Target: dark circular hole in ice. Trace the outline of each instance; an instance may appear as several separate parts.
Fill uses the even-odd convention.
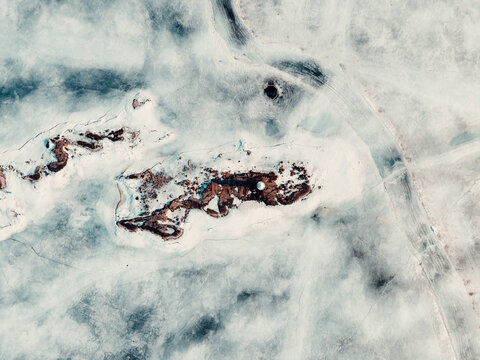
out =
[[[278,96],[278,91],[275,85],[270,83],[264,87],[264,94],[269,98],[273,100],[275,100]]]

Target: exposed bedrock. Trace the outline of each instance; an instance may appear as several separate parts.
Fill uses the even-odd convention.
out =
[[[312,190],[309,181],[309,176],[305,168],[294,164],[290,173],[291,179],[277,185],[278,175],[274,172],[262,172],[250,171],[246,173],[240,173],[222,172],[220,176],[218,170],[204,169],[214,176],[200,186],[187,181],[177,183],[184,188],[183,194],[165,203],[162,207],[151,212],[147,211],[142,213],[138,217],[124,219],[117,221],[117,225],[129,231],[145,230],[159,236],[165,241],[179,238],[183,233],[181,226],[188,216],[191,210],[197,209],[202,210],[209,215],[216,218],[227,216],[232,208],[236,208],[239,204],[249,201],[259,202],[269,206],[289,205],[306,197]],[[158,197],[155,192],[173,179],[162,174],[154,174],[149,170],[144,172],[127,176],[126,179],[142,179],[142,184],[137,188],[140,195],[139,199],[148,209],[147,200]],[[283,164],[279,170],[283,173]]]

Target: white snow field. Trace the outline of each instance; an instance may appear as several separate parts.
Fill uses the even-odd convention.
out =
[[[390,359],[480,359],[480,3],[476,1],[190,0],[30,0],[0,1],[0,359]]]

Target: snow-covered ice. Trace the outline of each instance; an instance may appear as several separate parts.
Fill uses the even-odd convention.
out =
[[[338,1],[281,0],[131,1],[124,0],[0,1],[0,359],[480,359],[479,325],[480,249],[480,5],[474,2]]]

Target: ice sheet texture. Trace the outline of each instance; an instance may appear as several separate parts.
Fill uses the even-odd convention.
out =
[[[194,1],[0,0],[0,311],[0,359],[479,359],[480,213],[480,4],[474,1],[406,1],[214,0]],[[289,170],[294,163],[307,171],[309,191],[291,203],[274,205],[257,194],[249,202],[238,194],[228,206],[228,216],[222,209],[222,191],[238,186],[256,194],[274,187],[265,176],[235,184],[220,174],[275,173],[277,185],[304,186],[307,180]],[[185,206],[177,209],[175,220],[182,229],[182,236],[171,236],[173,226],[148,231],[139,219],[185,195],[184,181],[199,178],[194,197],[199,202],[184,219]],[[167,185],[142,188],[131,175],[148,171],[171,178]],[[117,224],[127,218],[144,227],[130,230]],[[218,188],[202,203],[211,182]]]

